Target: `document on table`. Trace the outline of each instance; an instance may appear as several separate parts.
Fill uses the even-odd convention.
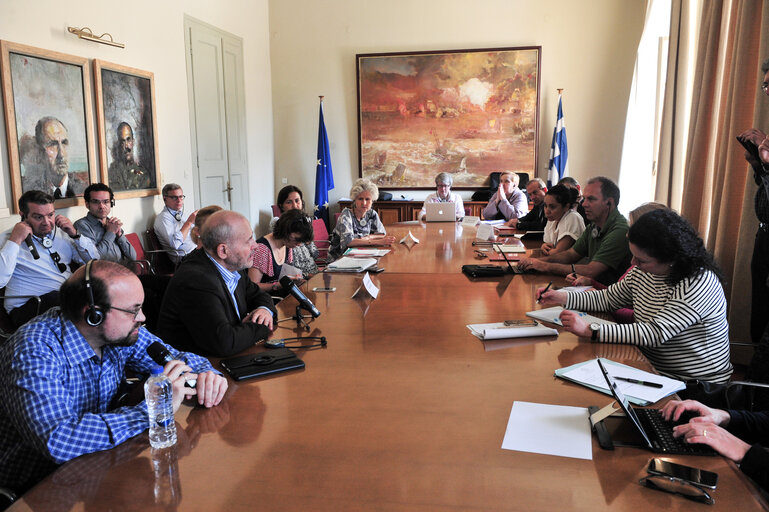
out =
[[[380,257],[384,256],[391,251],[388,249],[383,249],[361,248],[350,248],[343,254],[346,256],[350,256],[361,257],[365,256],[372,257]]]
[[[506,253],[504,254],[513,253],[525,253],[526,249],[524,245],[520,243],[515,245],[511,244],[499,245],[494,245],[494,250],[499,253]]]
[[[562,327],[562,323],[559,317],[564,308],[560,306],[556,306],[554,307],[531,311],[526,313],[525,315],[544,322],[553,323]],[[588,323],[595,323],[607,325],[611,325],[616,324],[616,322],[596,317],[583,312],[577,312],[582,319]]]
[[[513,405],[502,445],[503,449],[592,460],[592,443],[589,416],[587,408],[553,405],[516,401]]]
[[[663,388],[658,388],[616,380],[617,386],[632,404],[644,406],[650,405],[680,390],[685,389],[685,385],[682,381],[651,373],[603,358],[600,358],[612,377],[629,378],[646,382],[652,382],[662,384]],[[597,358],[567,367],[555,370],[555,376],[587,387],[603,393],[607,395],[611,395],[605,379],[597,363]]]
[[[377,265],[377,260],[373,258],[356,258],[347,256],[339,259],[333,262],[327,266],[327,271],[346,272],[361,272],[368,268]]]
[[[462,221],[460,225],[465,226],[473,227],[477,225],[480,221],[480,217],[476,216],[465,216]]]
[[[472,334],[482,340],[488,340],[543,336],[558,336],[558,330],[540,325],[534,326],[507,326],[502,322],[498,323],[476,324],[466,325]]]

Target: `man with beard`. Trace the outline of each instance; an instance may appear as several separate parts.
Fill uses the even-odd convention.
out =
[[[135,161],[133,153],[135,141],[133,131],[130,125],[125,122],[121,122],[116,130],[117,134],[117,140],[112,150],[114,160],[110,165],[108,170],[109,176],[109,182],[116,191],[153,188],[152,178],[149,171]]]
[[[81,236],[68,218],[55,213],[53,196],[37,190],[24,192],[18,202],[21,219],[14,227],[0,235],[0,287],[5,287],[6,296],[36,295],[41,298],[40,307],[35,299],[9,298],[5,300],[5,307],[14,325],[18,327],[36,315],[59,303],[59,288],[71,274],[70,264],[81,264],[100,255],[90,239]],[[34,252],[28,247],[28,243],[32,245]]]
[[[58,465],[83,454],[109,449],[146,430],[149,423],[146,403],[116,408],[111,405],[127,369],[147,375],[157,365],[146,353],[148,345],[161,341],[140,326],[145,319],[142,309],[144,294],[138,278],[129,270],[112,261],[89,261],[62,285],[60,292],[62,308],[54,308],[20,328],[0,349],[0,387],[5,391],[0,405],[0,484],[21,494]],[[173,360],[165,365],[164,372],[173,383],[173,408],[176,413],[185,396],[197,395],[197,402],[206,407],[218,405],[227,389],[227,380],[215,373],[207,360],[199,356],[170,349]],[[184,371],[197,373],[196,388],[183,387],[190,375],[183,376]]]
[[[37,123],[35,129],[35,140],[37,153],[33,156],[29,171],[24,174],[23,187],[25,191],[36,189],[48,193],[56,199],[71,197],[82,194],[86,184],[74,175],[69,173],[69,141],[68,130],[60,120],[54,117],[48,116],[40,119]]]
[[[237,212],[222,210],[211,215],[202,227],[201,238],[203,248],[197,249],[188,255],[174,273],[164,296],[158,322],[158,335],[171,345],[181,350],[194,350],[202,354],[226,357],[242,351],[268,336],[272,328],[276,311],[271,297],[250,280],[246,272],[251,267],[256,245],[248,220]]]

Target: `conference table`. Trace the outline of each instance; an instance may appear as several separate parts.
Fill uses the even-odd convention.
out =
[[[230,511],[253,510],[385,510],[389,511],[526,510],[693,510],[707,506],[638,485],[652,453],[639,448],[601,449],[593,435],[592,460],[507,450],[501,447],[514,401],[581,407],[610,404],[610,397],[554,377],[553,370],[601,356],[648,371],[654,370],[634,346],[593,344],[562,330],[558,336],[484,342],[471,335],[466,325],[523,318],[526,311],[536,309],[535,291],[552,280],[555,287],[564,285],[563,278],[533,274],[474,279],[461,274],[461,264],[476,263],[475,228],[451,224],[410,222],[387,227],[398,240],[410,231],[420,242],[412,247],[397,243],[379,264],[385,271],[370,277],[380,290],[377,298],[351,298],[363,279],[360,274],[320,273],[301,288],[322,313],[309,322],[310,332],[302,331],[291,318],[297,302],[291,297],[277,305],[282,321],[273,337],[325,336],[327,347],[296,351],[307,367],[267,378],[233,382],[220,406],[208,409],[184,405],[176,415],[179,442],[169,450],[151,451],[146,432],[111,450],[83,456],[65,464],[13,504],[12,511],[129,510]],[[717,472],[720,477],[712,510],[766,510],[767,503],[733,463],[721,457],[674,456],[671,460]],[[312,287],[336,287],[333,293],[313,293]],[[264,350],[259,344],[247,352]]]

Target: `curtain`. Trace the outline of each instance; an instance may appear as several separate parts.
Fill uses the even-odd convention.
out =
[[[756,100],[759,91],[757,79],[761,60],[759,53],[762,19],[762,3],[748,0],[713,0],[703,4],[695,61],[695,70],[687,148],[683,167],[684,173],[680,213],[690,221],[703,237],[707,248],[713,253],[727,280],[726,291],[731,305],[737,294],[745,295],[744,277],[750,278],[745,266],[737,267],[740,233],[749,230],[755,231],[755,223],[742,225],[748,205],[753,199],[746,191],[749,175],[742,148],[735,140],[735,136],[753,125]],[[732,308],[730,316],[730,325],[747,323],[744,306],[738,313]],[[753,249],[751,243],[749,248],[739,247],[741,251]]]

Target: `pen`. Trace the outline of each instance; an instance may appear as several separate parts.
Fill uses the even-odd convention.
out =
[[[570,273],[576,277],[576,272],[575,265],[573,264],[571,264],[571,270],[572,272]]]
[[[552,280],[551,282],[549,282],[547,286],[540,294],[538,300],[537,298],[537,303],[540,303],[542,295],[543,295],[548,291],[552,284]]]
[[[663,385],[660,383],[644,381],[639,380],[630,378],[620,377],[615,376],[614,379],[640,385],[656,388],[663,388]]]

